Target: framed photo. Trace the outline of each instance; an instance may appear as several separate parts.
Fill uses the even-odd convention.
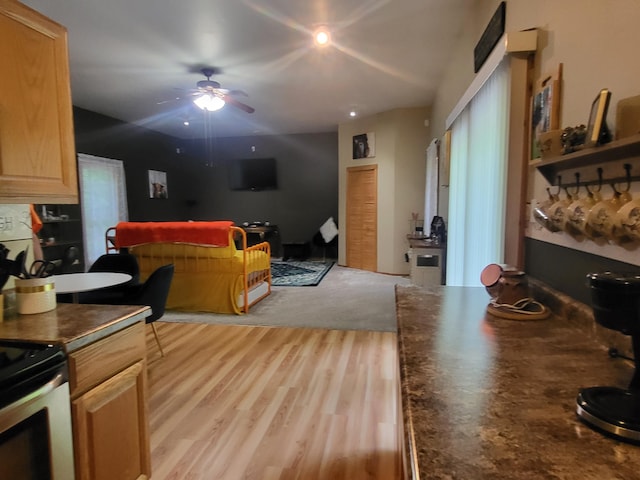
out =
[[[375,132],[371,132],[367,133],[353,136],[353,152],[352,159],[359,159],[375,157]]]
[[[149,190],[150,198],[157,199],[168,199],[167,178],[166,172],[151,170],[148,171],[149,179]]]
[[[610,139],[610,134],[606,124],[606,117],[610,100],[611,94],[607,89],[602,89],[593,102],[591,107],[589,119],[587,126],[587,131],[584,146],[587,147],[591,147],[601,143],[607,143]]]
[[[531,160],[541,158],[540,146],[538,140],[539,134],[560,128],[560,111],[562,68],[563,64],[560,63],[557,70],[553,74],[547,75],[540,81],[532,99],[531,110],[531,129],[530,133],[531,141]]]

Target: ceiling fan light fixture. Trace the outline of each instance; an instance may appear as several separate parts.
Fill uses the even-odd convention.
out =
[[[212,111],[211,112],[219,110],[225,106],[225,101],[221,98],[215,95],[208,93],[206,93],[193,100],[193,103],[197,106],[202,110]]]

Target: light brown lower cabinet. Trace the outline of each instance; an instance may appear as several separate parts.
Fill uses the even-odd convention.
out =
[[[144,323],[140,323],[112,335],[70,354],[71,405],[73,425],[76,480],[145,480],[151,477],[147,404],[146,363],[146,353],[144,341]]]

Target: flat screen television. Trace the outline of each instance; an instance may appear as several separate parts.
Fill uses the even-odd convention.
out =
[[[230,190],[249,190],[253,191],[270,190],[278,189],[277,180],[277,171],[275,158],[248,158],[242,159],[231,160],[228,169]]]

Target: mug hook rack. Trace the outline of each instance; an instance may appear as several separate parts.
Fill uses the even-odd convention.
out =
[[[599,185],[597,192],[604,181],[611,184],[626,184],[624,192],[629,191],[632,181],[640,181],[640,173],[635,175],[631,175],[632,165],[629,163],[625,163],[622,167],[623,171],[608,169],[607,174],[609,175],[605,175],[605,171],[600,167],[591,171],[584,169],[574,172],[576,179],[576,185],[582,179],[581,184],[582,186]],[[586,179],[582,178],[587,177]]]
[[[585,148],[569,154],[553,157],[535,164],[536,169],[545,177],[549,184],[553,185],[558,175],[562,175],[566,178],[573,177],[574,173],[579,171],[581,185],[597,186],[603,183],[616,183],[640,181],[640,134],[616,140],[605,145],[589,148]]]

